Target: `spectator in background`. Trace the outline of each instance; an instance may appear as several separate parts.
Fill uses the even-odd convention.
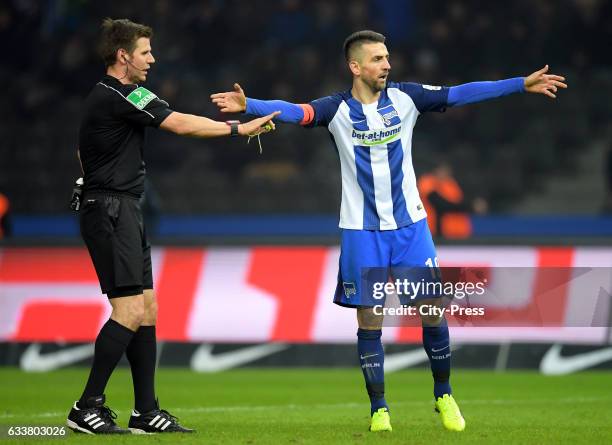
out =
[[[482,198],[476,198],[470,203],[466,202],[463,191],[455,179],[450,164],[444,162],[436,166],[432,171],[421,176],[418,181],[417,185],[427,213],[429,227],[433,235],[448,238],[461,239],[470,237],[472,233],[472,228],[468,213],[473,212],[481,214],[486,213],[488,208],[487,202]]]
[[[10,216],[10,203],[8,198],[4,194],[0,193],[0,240],[7,237],[11,235],[9,218]]]

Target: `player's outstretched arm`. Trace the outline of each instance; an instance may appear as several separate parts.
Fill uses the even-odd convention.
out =
[[[448,94],[448,106],[458,106],[485,101],[512,94],[525,92],[541,94],[554,98],[558,88],[567,88],[564,77],[552,74],[546,74],[548,70],[548,64],[545,67],[537,71],[526,77],[518,77],[496,81],[474,82],[461,85],[450,87]]]
[[[226,123],[213,120],[200,116],[176,112],[172,112],[161,124],[159,128],[181,135],[202,138],[207,138],[231,135],[231,127]],[[275,111],[262,117],[238,125],[238,134],[242,136],[254,136],[274,130],[275,126],[272,119],[281,113],[279,111]]]
[[[305,116],[311,114],[312,106],[304,104],[296,104],[280,100],[260,100],[251,98],[247,98],[243,90],[239,84],[235,82],[233,91],[211,94],[211,101],[218,106],[221,112],[236,113],[246,113],[251,115],[262,116],[267,114],[274,110],[279,110],[283,113],[277,118],[280,122],[303,124]]]

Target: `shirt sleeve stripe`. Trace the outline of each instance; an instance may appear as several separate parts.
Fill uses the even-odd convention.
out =
[[[107,85],[101,82],[97,83],[101,85],[116,92],[118,94],[135,108],[148,114],[151,118],[155,119],[155,116],[149,112],[143,109],[138,108],[135,104],[128,99],[119,91],[114,88]]]

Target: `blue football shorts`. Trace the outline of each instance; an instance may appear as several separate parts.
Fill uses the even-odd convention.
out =
[[[385,283],[397,280],[410,280],[414,282],[424,282],[439,281],[438,262],[434,243],[425,218],[410,225],[398,229],[381,231],[343,229],[341,236],[341,249],[337,287],[334,298],[334,303],[347,307],[372,307],[384,303],[385,299],[373,295],[373,283]],[[411,305],[420,299],[440,296],[424,293],[407,295],[400,292],[397,295],[402,305]]]

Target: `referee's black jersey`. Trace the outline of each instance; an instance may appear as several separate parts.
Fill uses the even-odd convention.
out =
[[[167,103],[145,88],[132,84],[124,85],[114,77],[106,75],[101,81],[97,83],[86,99],[79,132],[79,150],[84,173],[84,191],[118,192],[140,197],[144,190],[145,165],[143,158],[143,149],[145,138],[145,126],[158,127],[172,111]]]

